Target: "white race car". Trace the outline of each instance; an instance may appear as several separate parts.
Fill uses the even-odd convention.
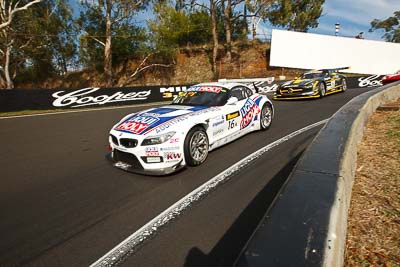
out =
[[[127,115],[110,130],[109,140],[111,153],[107,157],[112,161],[114,166],[131,172],[154,175],[165,175],[176,171],[186,166],[196,166],[202,164],[206,159],[209,151],[226,144],[252,131],[269,129],[274,113],[272,102],[266,96],[255,93],[247,86],[236,83],[204,83],[191,87],[174,99],[171,105],[148,109],[141,112]]]

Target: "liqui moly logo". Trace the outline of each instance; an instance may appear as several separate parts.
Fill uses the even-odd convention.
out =
[[[159,120],[159,118],[148,116],[143,116],[137,115],[127,120],[116,127],[116,130],[127,131],[136,134],[140,134],[150,126],[155,123]]]
[[[242,117],[242,119],[240,125],[241,130],[242,129],[246,127],[251,123],[253,119],[256,114],[260,113],[260,109],[253,100],[249,99],[248,99],[244,105],[240,110],[240,113]]]
[[[127,93],[117,92],[111,95],[107,95],[91,96],[91,94],[99,90],[101,88],[86,88],[78,90],[67,93],[64,91],[59,91],[51,95],[57,99],[52,102],[54,107],[64,107],[68,106],[73,107],[78,107],[94,105],[103,105],[109,103],[117,102],[121,102],[137,100],[146,100],[151,93],[151,90]]]

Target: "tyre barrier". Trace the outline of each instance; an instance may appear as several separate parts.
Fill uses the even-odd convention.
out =
[[[343,266],[347,224],[347,214],[350,203],[352,188],[356,169],[357,147],[363,137],[364,129],[370,116],[379,106],[385,102],[396,100],[400,97],[400,81],[364,93],[353,99],[336,112],[318,134],[295,166],[288,179],[246,246],[237,260],[235,266],[243,267],[268,266]]]

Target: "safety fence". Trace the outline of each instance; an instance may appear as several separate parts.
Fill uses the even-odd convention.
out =
[[[153,86],[124,87],[122,88],[104,88],[92,87],[74,90],[68,89],[24,89],[0,90],[0,112],[10,112],[26,110],[70,109],[79,108],[95,108],[101,106],[129,105],[167,101],[171,101],[174,96],[188,88],[191,84],[183,85]],[[353,77],[347,77],[348,88],[364,88],[381,86],[381,81],[382,76],[376,75],[371,76]],[[259,80],[257,78],[250,82],[244,82],[251,86],[255,85],[259,88],[261,93],[269,93],[273,92],[278,88],[279,84],[285,82],[284,80],[278,80],[271,78]],[[240,79],[235,81],[240,82]]]

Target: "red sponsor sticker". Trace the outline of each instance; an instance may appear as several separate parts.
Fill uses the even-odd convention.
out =
[[[159,118],[158,118],[154,116],[150,116],[145,114],[139,114],[120,124],[116,129],[119,130],[128,131],[136,134],[140,134],[145,130],[151,125],[159,121]]]
[[[244,116],[242,119],[240,124],[240,128],[242,129],[248,126],[251,122],[256,114],[260,113],[260,109],[255,103],[250,109]]]
[[[211,86],[203,86],[199,88],[198,91],[204,92],[208,92],[219,93],[221,91],[221,87]]]
[[[159,152],[146,152],[146,156],[159,156]]]
[[[121,124],[117,127],[117,131],[118,130],[128,131],[136,134],[141,134],[145,129],[149,127],[149,125],[144,123],[127,121]]]

